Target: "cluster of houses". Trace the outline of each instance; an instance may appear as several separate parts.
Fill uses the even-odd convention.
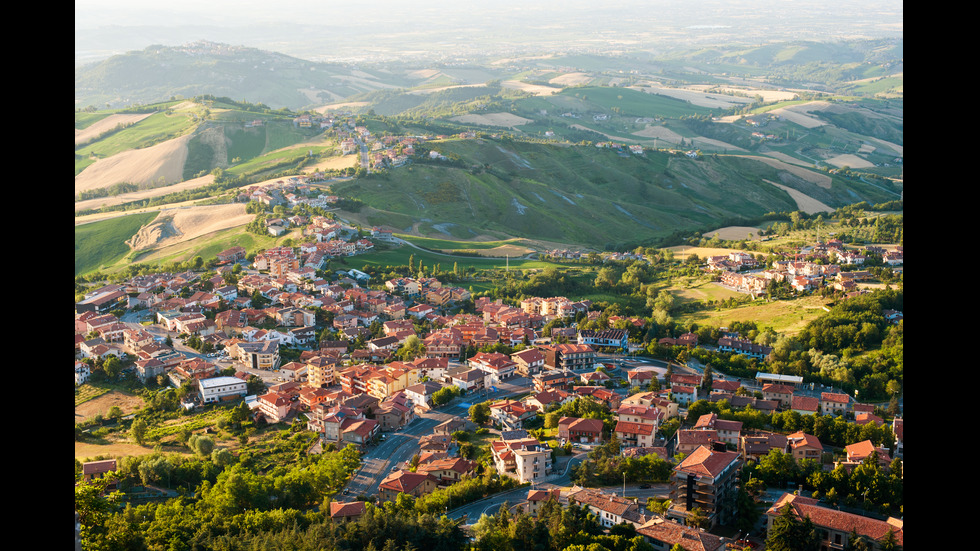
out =
[[[445,286],[433,278],[399,278],[385,282],[384,290],[362,288],[365,275],[351,270],[332,283],[316,278],[317,247],[267,249],[254,258],[260,273],[238,277],[236,285],[226,285],[224,275],[245,256],[239,247],[220,252],[218,274],[206,281],[196,272],[137,276],[123,284],[102,287],[76,305],[76,349],[79,357],[133,356],[135,373],[143,380],[162,377],[177,386],[191,380],[202,404],[246,400],[256,417],[274,423],[305,413],[307,428],[320,434],[320,446],[368,445],[386,432],[398,430],[432,407],[434,395],[448,385],[473,393],[517,376],[531,377],[535,391],[521,400],[501,400],[490,405],[490,418],[501,427],[501,437],[490,445],[497,472],[524,482],[544,482],[553,474],[552,447],[527,433],[524,422],[579,397],[605,403],[613,413],[614,433],[625,456],[684,454],[671,483],[672,509],[666,517],[639,515],[633,502],[625,503],[595,490],[575,489],[566,497],[594,508],[604,523],[634,522],[638,533],[654,542],[715,538],[681,524],[695,505],[705,513],[712,525],[729,521],[734,512],[726,507],[735,488],[734,474],[742,463],[778,448],[798,458],[820,458],[824,448],[814,436],[801,433],[786,435],[742,430],[741,423],[706,415],[667,443],[656,439],[662,422],[678,415],[679,407],[702,398],[769,411],[792,409],[801,413],[853,414],[858,423],[882,423],[870,405],[853,403],[847,394],[824,393],[819,399],[795,392],[796,381],[773,380],[763,386],[762,398],[739,395],[737,382],[716,380],[707,396],[700,388],[700,378],[674,373],[667,390],[644,390],[657,373],[648,369],[627,370],[626,380],[634,393],[626,397],[607,387],[609,375],[595,363],[599,349],[627,350],[627,330],[571,330],[555,340],[542,339],[539,330],[550,320],[589,312],[590,303],[561,297],[527,298],[515,307],[484,297],[475,300],[475,314],[441,315],[438,306],[470,298],[465,290]],[[461,427],[446,425],[420,441],[420,463],[413,469],[398,469],[387,476],[378,489],[382,499],[394,499],[400,492],[421,496],[471,473],[475,465],[460,457],[450,434]],[[243,368],[232,376],[220,376],[217,365],[206,358],[183,356],[147,329],[122,323],[110,309],[144,307],[163,330],[199,337]],[[560,417],[557,438],[559,444],[594,446],[605,441],[602,420]],[[283,381],[249,397],[246,369],[280,370]],[[864,442],[847,447],[846,467],[851,468],[874,451],[886,462],[888,453]],[[332,314],[338,340],[316,340],[316,308]],[[725,335],[718,347],[746,354],[769,354],[734,335]],[[399,359],[394,355],[411,337],[421,338],[425,352],[411,361]],[[357,504],[331,504],[331,517],[348,520],[357,516]],[[561,494],[532,489],[526,506],[537,507]],[[297,360],[282,364],[279,347],[286,345],[303,349]],[[662,344],[697,346],[696,334],[661,339]],[[499,342],[517,349],[512,353],[468,351]],[[89,376],[87,363],[76,361],[76,385]],[[417,335],[415,322],[424,318],[435,329],[427,335]],[[901,455],[901,419],[892,424],[899,441],[896,455]],[[270,305],[256,309],[251,303],[258,292]],[[790,504],[801,509],[820,506],[801,499]],[[367,326],[380,321],[383,333],[372,335]],[[751,264],[750,257],[734,256],[727,261]],[[258,329],[272,321],[276,329]]]
[[[749,253],[737,251],[724,255],[706,258],[706,270],[719,273],[720,283],[755,296],[763,296],[772,282],[786,281],[797,292],[809,291],[827,286],[845,293],[856,292],[858,282],[872,278],[870,272],[863,270],[842,271],[841,266],[861,266],[869,253],[878,256],[889,266],[903,265],[903,248],[898,246],[896,250],[886,250],[880,247],[868,246],[862,250],[846,249],[840,240],[830,240],[825,243],[820,242],[811,247],[804,247],[795,257],[773,261],[770,269],[741,273],[746,270],[755,270],[761,263]],[[798,260],[802,255],[808,260]]]
[[[591,254],[567,249],[554,249],[544,251],[539,255],[545,258],[575,260],[586,259]],[[639,253],[626,251],[628,252],[604,252],[598,253],[598,257],[605,261],[641,261],[645,260],[644,255]]]

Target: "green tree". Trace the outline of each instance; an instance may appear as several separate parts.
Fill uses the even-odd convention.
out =
[[[767,551],[817,551],[820,547],[820,537],[818,532],[809,517],[799,520],[791,506],[785,505],[778,516],[773,522],[772,528],[769,530],[765,544]]]
[[[146,435],[148,430],[148,425],[144,418],[138,417],[133,422],[130,429],[130,433],[133,439],[137,444],[142,445],[144,444]]]
[[[471,420],[478,425],[482,425],[489,421],[490,415],[490,410],[489,406],[486,402],[471,405],[468,411]]]

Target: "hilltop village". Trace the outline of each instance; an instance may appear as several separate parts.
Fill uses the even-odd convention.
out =
[[[740,489],[750,489],[754,498],[772,505],[752,518],[743,533],[760,526],[771,529],[788,504],[798,517],[816,519],[825,543],[836,546],[848,538],[903,542],[902,521],[892,516],[866,516],[854,510],[856,493],[836,489],[829,477],[845,480],[871,468],[877,477],[901,477],[902,418],[840,390],[815,388],[798,377],[758,372],[755,378],[725,377],[694,360],[674,362],[678,350],[740,356],[765,364],[773,349],[725,327],[714,340],[690,331],[638,343],[628,328],[648,324],[644,319],[603,315],[589,300],[531,296],[511,305],[429,277],[401,277],[378,282],[358,269],[323,271],[328,259],[361,254],[393,239],[389,230],[361,230],[326,217],[273,219],[268,229],[303,225],[307,243],[265,250],[249,259],[239,246],[221,252],[200,270],[145,274],[91,291],[75,307],[75,386],[108,373],[137,378],[146,387],[179,389],[180,408],[187,412],[245,406],[249,423],[295,427],[316,435],[310,454],[353,446],[366,466],[384,460],[384,469],[362,469],[330,504],[328,514],[337,521],[354,522],[368,507],[409,497],[421,499],[492,472],[521,492],[521,509],[533,515],[550,501],[586,507],[605,529],[626,525],[656,549],[722,549],[749,545],[748,540],[714,531],[745,518],[735,503]],[[855,249],[833,240],[814,244],[762,266],[763,256],[740,252],[704,259],[700,269],[717,274],[718,284],[758,297],[780,287],[793,294],[829,288],[848,298],[862,295],[856,284],[871,275],[860,267],[869,254],[900,270],[903,250]],[[766,459],[783,455],[824,475],[823,500],[795,491],[766,484],[749,486],[737,477],[748,461],[761,465],[757,482],[775,480]],[[602,465],[612,460],[662,469],[661,473],[601,478]],[[247,192],[255,202],[280,193],[295,204],[293,181]],[[85,478],[97,478],[119,468],[115,458],[82,464]],[[642,261],[642,253],[601,254],[605,261]],[[759,428],[758,417],[788,421],[780,430]],[[554,249],[543,256],[572,259],[586,254]],[[624,495],[639,482],[639,492],[656,484],[659,493]],[[667,362],[636,355],[660,350]],[[888,311],[889,322],[901,323],[902,312]],[[398,437],[398,456],[385,446]]]

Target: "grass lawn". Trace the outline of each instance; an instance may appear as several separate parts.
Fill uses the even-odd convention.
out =
[[[680,315],[675,318],[679,324],[684,325],[694,322],[701,326],[727,326],[736,321],[754,321],[759,328],[771,327],[778,333],[792,336],[796,334],[810,322],[826,313],[825,306],[826,300],[818,296],[809,296],[796,299],[767,302],[761,300],[732,309],[725,309],[713,311],[704,311]]]

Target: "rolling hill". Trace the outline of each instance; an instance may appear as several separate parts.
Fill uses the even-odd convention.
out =
[[[590,246],[620,248],[683,231],[759,218],[770,212],[789,212],[801,209],[787,188],[832,207],[864,200],[875,202],[893,199],[895,195],[869,185],[782,163],[742,156],[704,156],[695,160],[679,154],[651,151],[636,155],[619,148],[534,143],[519,140],[453,139],[431,142],[426,146],[448,157],[449,162],[417,162],[409,167],[369,175],[352,182],[332,186],[335,193],[369,206],[361,214],[363,223],[436,236],[447,235],[457,239],[470,239],[482,235],[539,239]]]

